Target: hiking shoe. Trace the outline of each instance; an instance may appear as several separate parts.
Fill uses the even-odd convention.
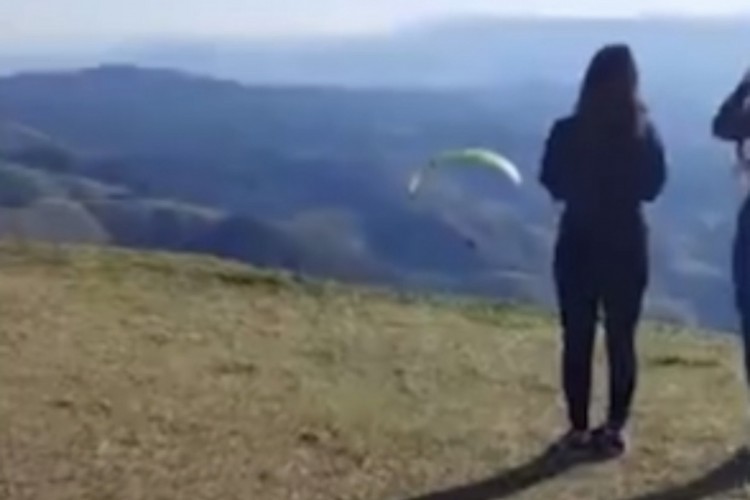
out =
[[[606,458],[617,458],[625,454],[627,450],[627,442],[623,432],[621,429],[605,425],[593,431],[591,438],[594,451]]]

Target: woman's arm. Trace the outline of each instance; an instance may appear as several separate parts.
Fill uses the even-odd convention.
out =
[[[745,79],[727,99],[720,108],[713,122],[713,132],[716,137],[724,140],[739,142],[750,138],[750,109],[745,107],[746,102],[750,96],[750,80]]]
[[[640,196],[643,201],[650,202],[655,200],[662,192],[667,180],[667,168],[664,148],[662,142],[656,129],[653,125],[648,125],[643,140],[643,153],[640,162],[641,171]]]
[[[566,124],[562,121],[558,121],[553,126],[546,142],[545,148],[542,161],[542,166],[540,176],[540,182],[546,189],[555,201],[566,201],[566,190],[565,186],[567,175],[566,173],[568,160],[565,153],[566,149],[565,142],[565,132]]]

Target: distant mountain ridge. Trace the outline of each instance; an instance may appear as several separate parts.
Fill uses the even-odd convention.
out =
[[[553,120],[568,110],[575,95],[570,85],[535,82],[492,90],[411,90],[248,85],[171,70],[149,70],[131,66],[109,65],[75,72],[26,74],[0,79],[0,119],[11,147],[0,151],[0,159],[13,166],[6,173],[21,188],[9,199],[21,209],[37,198],[55,198],[75,207],[83,228],[99,227],[94,240],[129,246],[203,252],[335,279],[375,282],[400,287],[487,295],[553,305],[549,271],[555,216],[546,196],[534,181],[545,134]],[[725,157],[707,134],[710,105],[665,95],[655,102],[657,119],[667,139],[673,171],[668,194],[653,210],[654,284],[649,303],[653,315],[729,328],[734,323],[727,267],[734,207],[726,194],[731,178],[719,176]],[[501,150],[520,166],[528,182],[519,190],[498,177],[467,169],[448,178],[420,203],[408,198],[405,187],[413,171],[437,151],[474,145]]]

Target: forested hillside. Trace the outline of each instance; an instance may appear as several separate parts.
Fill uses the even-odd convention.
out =
[[[5,219],[0,218],[0,232],[14,225],[28,236],[142,247],[205,252],[263,265],[285,267],[301,273],[409,287],[473,293],[550,304],[549,261],[557,212],[535,182],[544,137],[553,119],[568,110],[574,96],[571,87],[551,83],[486,90],[356,90],[303,87],[255,87],[168,70],[146,70],[128,66],[107,66],[78,72],[26,74],[0,79],[0,131]],[[704,105],[691,107],[675,97],[662,96],[655,112],[670,151],[671,183],[667,197],[653,209],[654,285],[650,301],[652,315],[728,328],[733,320],[726,268],[734,207],[731,181],[726,158],[703,130],[710,118]],[[527,180],[521,190],[489,172],[465,170],[443,177],[426,196],[410,201],[404,188],[411,173],[438,150],[479,145],[501,151],[518,164]]]

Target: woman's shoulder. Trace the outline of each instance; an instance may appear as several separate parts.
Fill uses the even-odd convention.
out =
[[[555,120],[553,128],[565,129],[569,129],[576,126],[578,120],[575,115],[566,115]]]
[[[649,108],[644,103],[640,102],[638,104],[636,117],[637,121],[638,131],[643,135],[658,135],[657,127],[651,115]]]
[[[551,136],[564,137],[569,136],[571,132],[575,130],[577,126],[577,118],[573,115],[569,115],[556,119],[553,123],[550,134]]]
[[[638,135],[641,139],[649,141],[660,141],[661,139],[660,134],[656,125],[647,112],[644,111],[643,113],[639,115],[638,126]]]

